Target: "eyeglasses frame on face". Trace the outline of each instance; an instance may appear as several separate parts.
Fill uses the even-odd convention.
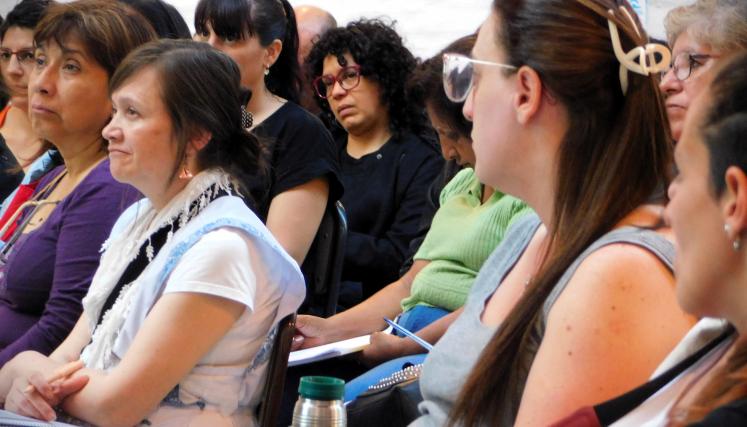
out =
[[[349,65],[344,67],[334,76],[329,74],[316,77],[313,81],[313,87],[316,94],[323,99],[329,99],[330,94],[326,93],[331,91],[335,84],[339,84],[341,88],[347,92],[353,90],[360,84],[361,72],[361,66],[356,64],[357,65]],[[355,69],[357,78],[355,84],[350,87],[343,86],[344,79],[340,78],[348,69]],[[326,77],[330,77],[335,81],[330,86],[325,83],[325,87],[327,87],[327,91],[323,94],[319,91],[319,83]]]
[[[672,66],[662,77],[662,79],[667,72],[672,71],[674,76],[678,81],[682,82],[688,79],[692,75],[693,65],[696,61],[701,60],[706,60],[714,57],[713,55],[707,54],[702,54],[687,52],[682,52],[672,58]],[[679,74],[682,69],[677,66],[677,58],[683,55],[687,55],[687,75],[682,78]]]
[[[21,49],[14,51],[10,49],[6,48],[0,48],[0,62],[9,63],[14,54],[19,63],[24,66],[29,66],[33,64],[35,60],[34,48],[27,48]],[[31,53],[27,58],[23,58],[19,55],[24,53]]]
[[[508,64],[474,59],[462,54],[454,53],[445,53],[442,58],[443,62],[442,77],[442,84],[447,97],[451,101],[457,103],[464,102],[472,91],[474,83],[474,66],[470,68],[472,70],[469,75],[469,83],[464,93],[461,97],[455,97],[446,90],[450,74],[451,74],[447,64],[454,61],[449,58],[457,58],[460,60],[465,60],[467,63],[491,66],[495,66],[509,70],[517,70],[518,67]]]

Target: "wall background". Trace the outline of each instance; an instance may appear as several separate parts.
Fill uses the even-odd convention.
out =
[[[312,4],[330,11],[336,18],[340,25],[361,17],[387,17],[397,21],[396,27],[403,36],[407,45],[416,56],[427,57],[431,56],[457,38],[475,31],[489,13],[491,0],[409,0],[405,2],[398,0],[289,0],[292,5]],[[643,9],[647,29],[653,37],[664,38],[663,18],[668,10],[678,5],[689,3],[693,0],[631,0],[640,4]],[[188,24],[192,27],[194,8],[199,0],[166,0],[175,6],[181,12]],[[0,14],[6,15],[19,0],[0,0]]]

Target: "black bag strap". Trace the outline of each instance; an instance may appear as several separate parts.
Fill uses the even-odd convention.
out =
[[[606,426],[615,422],[630,412],[687,369],[728,338],[734,334],[734,327],[728,327],[724,332],[703,347],[668,370],[650,381],[618,397],[594,406],[594,410],[601,425]]]

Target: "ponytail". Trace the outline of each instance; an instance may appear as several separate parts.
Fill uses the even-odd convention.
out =
[[[275,37],[282,41],[282,50],[277,60],[270,69],[270,73],[265,79],[265,83],[270,92],[298,104],[302,82],[298,57],[299,39],[295,14],[293,8],[287,0],[279,0],[282,5],[285,17],[285,28],[282,37]]]

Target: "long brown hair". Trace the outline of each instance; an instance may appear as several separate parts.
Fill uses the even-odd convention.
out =
[[[726,187],[724,178],[727,168],[735,166],[747,172],[747,151],[744,144],[747,137],[747,100],[744,96],[747,91],[747,76],[743,73],[747,66],[747,52],[743,52],[719,68],[710,85],[709,91],[712,104],[699,128],[709,154],[709,177],[714,199],[720,198]],[[695,399],[692,405],[674,416],[671,422],[676,426],[687,425],[700,420],[713,410],[728,403],[747,397],[747,337],[742,336],[735,344],[735,349],[726,364],[718,371]]]
[[[600,0],[494,0],[492,19],[498,19],[501,27],[495,43],[504,49],[509,63],[518,67],[529,66],[539,74],[544,88],[567,109],[569,125],[559,151],[549,252],[535,280],[500,326],[482,353],[460,394],[451,415],[451,422],[469,426],[499,424],[502,418],[501,407],[506,404],[514,415],[518,409],[525,380],[521,373],[527,370],[525,357],[533,327],[540,317],[543,304],[561,276],[582,251],[669,182],[672,158],[672,145],[663,100],[654,78],[628,72],[629,87],[624,95],[619,76],[620,64],[614,53],[608,23],[608,18],[618,26],[624,51],[648,43],[647,36],[639,23],[634,24],[619,7],[624,7],[633,18],[635,14],[626,1]]]

